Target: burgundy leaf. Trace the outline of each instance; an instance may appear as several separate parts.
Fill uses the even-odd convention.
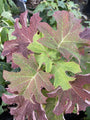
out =
[[[84,89],[83,87],[85,84],[89,84],[90,86],[90,74],[85,74],[87,75],[77,75],[75,76],[76,80],[71,82],[72,89],[84,100],[89,100],[90,102],[90,92]]]
[[[88,42],[88,44],[83,44],[81,48],[79,48],[79,50],[80,54],[85,55],[86,55],[85,51],[86,47],[87,49],[88,47],[90,52],[90,28],[85,28],[85,30],[84,31],[80,33],[80,37],[83,39],[86,39]],[[88,53],[90,53],[89,51]]]
[[[2,99],[4,102],[11,105],[16,103],[17,105],[17,107],[10,107],[10,114],[13,115],[14,115],[15,120],[25,120],[26,116],[28,119],[29,120],[48,120],[46,116],[45,112],[41,104],[40,104],[36,102],[34,96],[33,99],[34,103],[31,102],[27,100],[25,100],[23,96],[19,96],[13,95],[14,96],[8,95],[3,94]]]
[[[87,40],[80,38],[79,34],[82,32],[82,28],[81,23],[80,25],[81,20],[76,18],[75,17],[72,13],[65,11],[56,11],[53,15],[57,22],[57,30],[55,30],[50,26],[46,23],[45,22],[41,22],[38,24],[38,28],[42,33],[43,31],[44,37],[38,40],[40,43],[49,48],[59,51],[63,56],[69,60],[69,58],[71,55],[77,58],[80,63],[80,57],[77,46],[76,44],[81,43],[87,43]]]
[[[39,13],[34,14],[31,18],[30,21],[30,25],[31,26],[27,27],[27,11],[25,12],[20,15],[20,19],[18,18],[16,19],[15,26],[15,31],[11,34],[17,37],[15,40],[7,41],[4,43],[4,49],[2,53],[2,55],[7,57],[7,62],[13,61],[12,60],[12,54],[15,52],[20,53],[25,57],[29,56],[27,55],[31,53],[31,51],[27,49],[27,46],[33,41],[33,37],[34,35],[37,31],[37,25],[41,20],[40,16],[39,18]],[[13,63],[12,66],[14,68],[17,66]],[[19,21],[19,19],[22,26],[21,28],[19,22]]]
[[[80,33],[80,37],[83,39],[88,39],[90,44],[90,28],[86,28],[83,32]]]
[[[6,81],[10,81],[11,84],[7,87],[9,88],[11,92],[17,92],[17,94],[24,96],[24,98],[28,100],[33,101],[32,98],[33,94],[35,98],[35,100],[39,103],[46,103],[47,96],[46,98],[41,92],[42,88],[44,88],[48,91],[50,91],[54,89],[54,87],[51,83],[50,80],[51,74],[41,71],[43,70],[38,70],[38,66],[34,56],[32,54],[29,59],[25,58],[24,56],[19,53],[14,53],[12,57],[13,57],[13,59],[14,63],[20,67],[21,71],[19,72],[12,72],[4,71],[3,73],[3,77]]]
[[[90,86],[90,74],[86,74],[88,75],[76,75],[76,80],[72,82],[70,82],[72,87],[71,89],[64,91],[63,91],[61,87],[59,87],[54,91],[50,93],[48,93],[49,98],[50,97],[54,97],[58,96],[58,101],[54,109],[54,113],[57,115],[59,115],[64,112],[66,113],[70,113],[73,112],[75,104],[77,104],[77,112],[83,110],[85,110],[88,105],[89,107],[90,103],[90,91],[84,89],[83,87],[85,84],[89,84]]]

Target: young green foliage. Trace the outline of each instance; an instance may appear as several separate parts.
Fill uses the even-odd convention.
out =
[[[61,86],[63,90],[67,90],[71,88],[71,86],[69,82],[70,81],[74,81],[75,79],[75,78],[68,75],[66,73],[67,71],[71,72],[70,71],[75,74],[79,72],[81,72],[80,67],[79,65],[74,62],[65,62],[59,61],[59,62],[54,65],[53,64],[52,72],[50,73],[54,74],[55,78],[54,83],[55,88],[58,88],[56,87]]]
[[[45,71],[47,72],[51,72],[53,61],[54,60],[61,58],[57,55],[59,53],[57,51],[49,49],[50,48],[47,48],[38,42],[36,41],[39,39],[44,37],[44,35],[40,33],[41,34],[35,34],[33,38],[33,42],[30,44],[29,45],[27,48],[35,53],[35,57],[39,65],[39,68],[37,69],[40,69],[43,63],[45,66]]]
[[[53,27],[55,30],[56,28],[56,22],[53,16],[53,15],[55,11],[59,11],[60,9],[60,11],[64,10],[72,12],[77,18],[81,18],[82,16],[85,17],[80,11],[80,10],[79,6],[72,1],[70,0],[44,0],[42,1],[41,1],[39,5],[35,8],[34,13],[38,13],[39,11],[41,18],[42,16],[42,21],[46,22],[47,23]]]

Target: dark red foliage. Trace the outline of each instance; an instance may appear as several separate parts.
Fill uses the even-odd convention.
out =
[[[72,88],[68,90],[64,91],[63,91],[61,87],[59,87],[54,91],[50,93],[48,93],[49,98],[50,97],[54,97],[58,96],[58,101],[54,109],[54,113],[57,115],[59,115],[64,112],[67,113],[72,113],[74,109],[76,103],[77,105],[77,113],[82,110],[85,110],[88,105],[89,107],[90,103],[90,95],[89,91],[84,89],[83,86],[86,84],[90,84],[90,74],[86,74],[88,75],[78,75],[74,76],[76,77],[76,80],[72,82],[71,83]]]
[[[28,56],[31,52],[31,51],[27,49],[27,46],[33,41],[33,37],[34,35],[37,31],[37,25],[41,20],[40,16],[39,18],[39,13],[34,14],[31,18],[30,21],[30,25],[31,26],[27,27],[27,10],[26,12],[21,14],[20,16],[20,20],[19,18],[16,19],[15,26],[15,31],[11,34],[17,37],[15,40],[7,41],[4,43],[4,51],[3,49],[2,55],[7,57],[7,62],[11,62],[12,60],[12,54],[16,52],[19,53],[21,53],[23,56],[27,58]],[[15,68],[17,67],[12,61],[12,67]],[[22,26],[20,28],[19,19],[20,21],[20,22]]]
[[[86,28],[83,32],[80,33],[80,37],[83,39],[88,39],[90,44],[90,28]]]
[[[18,96],[14,95],[12,96],[3,94],[2,99],[4,102],[11,105],[15,103],[17,104],[17,107],[10,107],[10,114],[13,115],[14,115],[15,120],[25,120],[26,116],[28,119],[29,120],[37,120],[35,119],[40,120],[47,120],[47,119],[44,109],[43,109],[41,104],[37,103],[34,98],[33,96],[33,99],[34,103],[31,102],[27,100],[25,100],[23,96]]]

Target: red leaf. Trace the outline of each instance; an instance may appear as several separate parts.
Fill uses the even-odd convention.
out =
[[[30,21],[30,25],[31,26],[27,27],[27,10],[26,12],[21,14],[20,16],[20,20],[19,18],[16,19],[15,26],[15,30],[12,34],[17,37],[17,39],[9,41],[6,41],[4,44],[4,49],[2,53],[2,55],[7,57],[7,62],[13,61],[12,60],[12,54],[15,52],[20,53],[25,57],[29,56],[27,55],[31,53],[30,50],[27,49],[27,46],[33,41],[33,37],[34,35],[37,31],[37,25],[41,20],[40,16],[39,18],[39,13],[34,14],[31,18]],[[20,29],[19,21],[19,19],[22,26]],[[14,64],[12,64],[13,68],[14,68],[17,66]]]
[[[61,87],[59,87],[54,91],[50,93],[48,93],[49,98],[50,97],[54,97],[58,96],[58,100],[57,104],[54,109],[54,113],[57,115],[59,115],[63,112],[68,113],[74,112],[73,111],[75,104],[77,104],[77,112],[83,110],[85,110],[88,105],[89,107],[90,103],[90,91],[85,90],[83,87],[85,84],[90,84],[90,74],[86,74],[88,75],[76,75],[76,80],[72,82],[70,82],[72,87],[72,88],[66,91],[63,91]]]
[[[27,100],[25,100],[23,96],[18,96],[14,95],[12,96],[3,94],[2,99],[4,102],[11,105],[16,103],[17,105],[17,107],[10,107],[10,111],[11,115],[14,115],[15,120],[25,120],[26,117],[28,117],[28,120],[47,120],[47,119],[44,109],[43,109],[41,104],[37,103],[34,98],[33,96],[33,99],[34,103],[31,102]]]

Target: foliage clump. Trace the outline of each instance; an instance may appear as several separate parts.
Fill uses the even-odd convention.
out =
[[[76,104],[77,114],[81,110],[85,110],[88,105],[89,107],[90,96],[89,92],[90,78],[90,73],[82,75],[83,71],[80,66],[83,66],[84,52],[83,55],[79,48],[83,46],[83,52],[85,51],[85,48],[90,47],[90,39],[88,39],[88,35],[89,28],[83,32],[80,20],[76,18],[73,14],[67,11],[56,11],[53,16],[58,24],[55,31],[50,25],[45,22],[40,22],[41,20],[38,13],[33,15],[30,20],[30,26],[27,26],[27,12],[21,14],[20,19],[20,24],[17,18],[15,25],[15,30],[13,35],[17,37],[15,40],[7,41],[4,44],[4,48],[2,54],[7,57],[12,64],[17,65],[13,68],[19,67],[21,71],[17,72],[13,72],[3,71],[3,77],[6,81],[10,81],[12,83],[8,87],[8,92],[14,95],[7,95],[3,94],[2,98],[5,103],[10,104],[16,103],[18,105],[17,109],[13,108],[10,108],[10,112],[16,120],[21,120],[26,118],[34,120],[35,119],[42,120],[49,120],[46,116],[47,107],[49,99],[55,104],[54,112],[56,119],[58,119],[57,115],[61,115],[63,113],[72,113]],[[87,59],[85,62],[88,63]],[[18,25],[21,24],[21,27]],[[53,97],[54,99],[50,99]],[[49,107],[53,108],[52,106]],[[5,46],[8,45],[8,47]],[[23,111],[20,110],[23,109]],[[38,20],[37,18],[38,15]],[[85,31],[85,35],[84,34]]]

